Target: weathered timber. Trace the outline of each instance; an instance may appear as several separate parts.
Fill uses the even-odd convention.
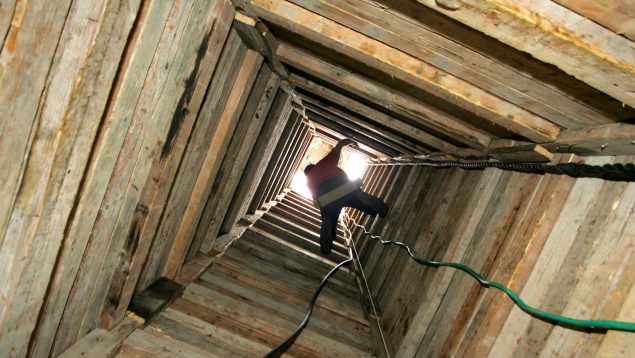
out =
[[[122,349],[118,357],[139,357],[148,358],[150,357],[163,358],[185,356],[193,358],[200,358],[209,357],[209,352],[181,341],[172,339],[165,334],[155,330],[150,329],[142,330],[137,329],[124,342]]]
[[[319,43],[334,49],[346,55],[375,67],[379,70],[405,81],[421,89],[471,112],[499,126],[536,142],[545,142],[553,140],[558,135],[560,127],[522,108],[501,99],[461,79],[398,50],[309,11],[283,0],[274,1],[254,0],[252,4],[259,16]]]
[[[206,206],[205,211],[199,223],[196,236],[202,235],[201,251],[205,253],[210,250],[217,235],[240,179],[264,123],[275,93],[278,89],[279,79],[278,75],[272,73],[267,65],[263,65],[259,77],[255,84],[250,95],[250,101],[246,104],[238,127],[235,132],[223,162],[223,166],[220,170]]]
[[[586,0],[553,0],[557,3],[608,28],[617,34],[622,35],[635,42],[635,21],[632,20],[635,18],[635,3],[631,0],[619,0],[608,3],[603,6],[594,1]]]
[[[563,131],[554,142],[545,144],[544,147],[553,152],[573,153],[586,156],[625,155],[631,155],[635,154],[635,124],[621,123],[615,123],[613,124],[603,125],[584,129]]]
[[[92,227],[98,214],[99,204],[103,199],[110,178],[116,163],[118,153],[121,149],[137,102],[141,93],[154,53],[158,44],[169,13],[173,5],[170,1],[159,4],[143,4],[138,21],[140,25],[136,28],[131,44],[135,44],[133,51],[124,57],[124,73],[116,88],[116,92],[105,117],[104,126],[109,129],[99,134],[99,141],[92,155],[93,159],[88,167],[81,196],[76,206],[74,216],[66,237],[63,250],[57,264],[57,274],[60,279],[56,279],[50,289],[45,315],[40,318],[41,331],[49,331],[59,323],[66,300],[73,284],[69,277],[75,277],[80,267],[78,263],[85,251]],[[38,342],[34,355],[44,354],[45,346],[52,344],[52,337],[49,343]]]
[[[188,248],[194,245],[192,242],[198,222],[204,209],[204,201],[208,196],[221,164],[223,156],[226,152],[249,93],[262,62],[262,56],[255,52],[248,50],[240,72],[230,94],[226,105],[218,122],[218,126],[205,156],[201,171],[196,178],[196,182],[176,234],[174,243],[171,247],[169,256],[163,262],[162,274],[167,277],[176,277],[187,256]]]
[[[2,121],[3,152],[18,155],[19,161],[10,155],[1,156],[13,163],[6,163],[8,177],[2,177],[4,198],[0,210],[11,210],[7,220],[0,211],[1,278],[0,293],[3,298],[0,308],[0,334],[4,337],[0,343],[0,354],[25,355],[29,346],[29,340],[45,300],[47,290],[76,198],[79,193],[84,170],[89,160],[89,156],[128,36],[138,13],[140,1],[135,1],[124,7],[114,2],[103,1],[96,4],[74,4],[66,18],[68,6],[64,3],[49,10],[45,4],[23,4],[14,27],[9,33],[2,62],[10,65],[3,70],[0,103],[9,110],[3,116],[12,120]],[[55,333],[54,329],[39,330],[35,335],[43,341],[43,354],[48,354]],[[43,57],[22,62],[22,49],[34,50]],[[52,45],[59,46],[52,63],[40,62],[50,60],[49,56]],[[39,104],[26,102],[35,93],[40,94]],[[28,64],[31,68],[15,77],[13,72]],[[43,73],[47,75],[46,88],[38,90]],[[21,129],[29,125],[29,138],[22,138]],[[16,93],[16,80],[24,87],[20,93]],[[28,112],[38,109],[34,122]],[[57,325],[59,317],[55,311],[53,327]],[[11,103],[5,103],[5,95],[12,96]],[[12,192],[13,185],[18,183],[19,191]],[[16,148],[13,140],[24,140]],[[22,28],[18,25],[20,21],[29,21]],[[25,144],[28,154],[21,154]],[[59,28],[64,23],[60,38]],[[13,171],[19,164],[20,172]],[[48,26],[43,29],[37,29],[41,25]],[[90,23],[89,18],[97,19]]]
[[[236,81],[246,49],[235,32],[231,30],[226,40],[215,71],[207,88],[205,98],[189,138],[173,180],[165,182],[161,195],[165,202],[163,210],[152,218],[159,216],[151,223],[156,227],[151,234],[154,236],[152,245],[135,291],[140,291],[149,285],[152,281],[160,276],[161,266],[166,254],[164,249],[175,237],[179,219],[181,219],[199,173],[203,164],[205,152],[209,146],[230,92],[230,83]],[[179,188],[173,191],[171,188]]]
[[[486,142],[485,135],[470,128],[450,115],[407,97],[394,90],[386,88],[362,76],[351,72],[343,68],[319,59],[289,45],[284,44],[279,46],[277,54],[285,61],[302,70],[329,82],[344,90],[359,96],[373,103],[379,104],[389,112],[393,112],[410,119],[411,123],[418,123],[425,128],[426,127],[449,136],[461,138],[463,143],[482,144]],[[453,149],[451,145],[423,130],[419,130],[412,133],[412,138],[444,151],[449,151]],[[310,83],[305,83],[306,89],[316,91],[315,85],[309,88]],[[304,86],[296,83],[300,88]]]
[[[264,197],[266,202],[274,200],[281,190],[280,184],[288,174],[289,163],[295,159],[293,155],[302,140],[303,133],[307,132],[306,124],[300,119],[295,129],[292,133],[286,146],[280,157],[273,175],[272,179],[269,184]]]
[[[83,257],[83,263],[70,296],[60,324],[56,339],[54,350],[60,351],[70,344],[76,335],[81,336],[98,326],[101,318],[100,313],[109,288],[112,276],[119,264],[119,254],[124,246],[137,203],[153,163],[157,160],[166,138],[170,125],[169,119],[175,114],[178,99],[184,90],[191,70],[196,67],[196,55],[206,31],[214,18],[205,16],[211,8],[210,4],[193,4],[195,8],[190,17],[186,7],[173,7],[171,20],[177,20],[178,26],[167,27],[158,48],[162,49],[161,56],[155,56],[141,96],[139,100],[130,126],[98,215],[92,230],[88,247]]]
[[[275,168],[285,147],[285,145],[289,139],[290,134],[297,125],[298,117],[298,113],[292,110],[289,117],[286,122],[284,129],[277,142],[275,148],[269,157],[270,161],[268,162],[265,170],[262,174],[261,179],[248,207],[246,213],[251,214],[255,213],[261,207],[264,202],[264,197],[267,186],[272,179],[275,171]]]
[[[359,132],[367,132],[372,133],[374,139],[385,144],[389,142],[396,143],[403,149],[399,150],[404,153],[412,152],[419,153],[423,153],[429,151],[429,147],[425,147],[405,136],[396,134],[360,117],[355,114],[349,113],[321,100],[309,95],[301,95],[305,108],[322,115],[337,119],[338,122],[343,124],[347,122],[355,126]]]
[[[438,33],[429,23],[450,22],[442,17],[434,18],[428,13],[419,15],[412,12],[402,14],[413,17],[414,21],[397,15],[389,2],[389,8],[382,8],[380,4],[364,1],[351,2],[343,0],[290,0],[294,3],[344,25],[363,34],[396,48],[480,87],[506,100],[541,116],[565,128],[573,129],[585,126],[613,122],[613,118],[589,107],[580,101],[556,88],[547,86],[530,76],[521,74],[519,70],[510,68],[502,63],[452,39],[462,35],[448,27],[444,33]],[[400,5],[407,7],[408,3]]]
[[[549,162],[553,159],[554,155],[544,147],[533,143],[508,140],[493,140],[487,150],[488,156],[501,161],[530,162]]]
[[[635,94],[631,80],[635,69],[634,50],[628,40],[597,24],[550,1],[543,0],[537,1],[524,0],[520,2],[511,0],[501,0],[491,3],[472,1],[460,11],[445,10],[437,6],[434,0],[417,0],[418,2],[431,8],[522,51],[527,52],[539,60],[553,64],[568,73],[630,106],[635,108]]]
[[[0,44],[0,48],[3,48],[7,33],[9,30],[16,8],[16,0],[8,0],[3,2],[2,8],[0,8],[0,37],[1,41]]]
[[[432,137],[426,136],[423,130],[414,126],[404,122],[373,108],[330,89],[319,85],[314,82],[296,75],[292,74],[289,80],[296,86],[330,101],[338,104],[366,118],[373,119],[376,123],[401,132],[411,138],[424,140],[430,142],[434,140]],[[487,135],[466,125],[463,125],[456,129],[452,128],[440,128],[440,133],[447,135],[459,142],[473,148],[479,148],[486,147],[490,141],[490,137]],[[441,142],[436,144],[445,148],[454,149],[451,147],[442,145]]]
[[[138,220],[133,220],[130,231],[138,230],[138,240],[134,250],[128,251],[128,257],[120,269],[122,273],[114,276],[109,292],[115,292],[120,296],[118,306],[106,304],[102,313],[102,324],[110,326],[117,323],[123,316],[137,284],[144,264],[148,256],[159,221],[169,195],[169,189],[175,178],[180,161],[185,151],[185,147],[190,135],[208,85],[221,55],[220,46],[226,40],[230,30],[230,23],[234,10],[230,4],[218,0],[214,12],[216,16],[207,43],[207,48],[201,60],[199,70],[192,73],[195,82],[192,94],[186,91],[180,99],[185,107],[180,110],[184,117],[179,124],[177,115],[173,120],[175,127],[179,125],[178,134],[173,137],[171,146],[164,147],[161,160],[155,163],[142,192],[138,208],[152,208],[152,210],[136,210],[134,214],[139,216]]]
[[[267,115],[264,125],[259,135],[244,171],[237,189],[232,199],[232,203],[229,207],[220,230],[221,234],[229,232],[236,222],[247,212],[247,208],[253,197],[257,189],[259,184],[264,177],[263,173],[267,167],[271,159],[273,152],[288,121],[291,109],[289,102],[289,95],[284,91],[279,89],[276,94],[271,108]]]
[[[385,143],[382,141],[360,132],[357,127],[342,123],[336,118],[332,118],[326,113],[316,110],[311,109],[306,113],[309,119],[315,122],[333,130],[346,137],[354,140],[360,144],[366,145],[390,156],[397,156],[412,152],[408,149],[404,149],[403,147],[389,143]]]
[[[118,353],[122,342],[140,325],[137,321],[125,317],[122,321],[110,330],[103,329],[99,328],[94,330],[63,352],[57,357],[64,358],[89,357],[113,357]]]
[[[13,120],[0,120],[0,132],[3,136],[0,146],[0,153],[11,153],[15,156],[1,156],[0,163],[3,169],[0,173],[0,180],[3,184],[0,188],[0,244],[4,242],[6,230],[13,206],[26,169],[26,163],[23,159],[30,152],[36,130],[39,126],[38,109],[43,91],[49,81],[51,64],[64,31],[64,26],[71,2],[67,0],[55,4],[48,2],[39,4],[31,3],[21,8],[3,2],[2,14],[3,32],[2,40],[3,44],[0,54],[4,63],[11,63],[4,67],[0,80],[0,105],[3,109],[3,118],[13,118]],[[98,24],[90,24],[86,30],[93,34]],[[74,41],[89,41],[91,36],[87,36]],[[73,74],[66,74],[65,78],[73,78]],[[61,94],[67,96],[69,88]],[[71,72],[79,70],[75,66]],[[10,26],[13,21],[14,27]]]
[[[272,36],[270,32],[264,24],[240,11],[237,11],[234,21],[234,27],[240,35],[242,39],[249,48],[261,54],[271,66],[271,67],[282,79],[286,79],[289,73],[285,66],[281,63],[276,54],[276,50],[278,46],[276,39]]]

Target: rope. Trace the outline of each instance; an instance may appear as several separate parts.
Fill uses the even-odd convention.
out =
[[[469,266],[459,263],[434,261],[416,256],[408,246],[402,242],[387,240],[383,240],[379,235],[374,235],[366,230],[366,228],[353,221],[355,226],[359,227],[364,231],[364,235],[380,241],[382,245],[395,245],[406,250],[409,256],[419,264],[437,268],[440,267],[451,267],[466,272],[485,287],[493,287],[502,291],[510,297],[514,302],[518,306],[527,313],[541,319],[566,326],[570,326],[595,329],[605,329],[635,332],[635,322],[630,322],[603,320],[593,320],[577,319],[563,316],[534,308],[528,305],[516,294],[509,288],[498,282],[486,280],[479,274]]]
[[[385,352],[387,357],[390,358],[390,354],[381,325],[380,318],[375,307],[374,302],[362,265],[354,242],[352,233],[347,225],[345,230],[349,235],[350,248],[351,247],[355,255],[355,259],[358,264],[364,284],[371,306],[380,335]],[[348,214],[344,213],[344,216],[347,221],[355,221]]]
[[[539,163],[518,163],[487,161],[474,161],[466,162],[442,160],[415,160],[394,158],[385,162],[373,163],[369,163],[368,166],[423,166],[443,169],[456,167],[468,170],[482,170],[488,168],[493,168],[529,173],[566,175],[577,178],[583,177],[588,178],[597,178],[614,181],[635,181],[635,164],[631,163],[621,164],[622,163],[610,164],[606,164],[601,166],[575,163],[562,163],[554,165]]]

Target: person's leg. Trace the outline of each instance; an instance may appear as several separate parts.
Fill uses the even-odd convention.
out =
[[[337,226],[339,217],[342,207],[340,206],[331,206],[324,209],[322,209],[322,222],[320,234],[320,248],[323,253],[328,254],[332,251],[333,242],[337,235]]]
[[[382,218],[386,216],[388,212],[388,205],[379,198],[360,190],[357,191],[349,195],[349,199],[347,205],[368,214],[373,215],[379,214]]]

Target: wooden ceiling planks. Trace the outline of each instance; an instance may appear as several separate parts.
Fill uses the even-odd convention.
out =
[[[307,92],[314,100],[332,102],[336,107],[323,108],[330,112],[340,106],[362,114],[361,118],[392,129],[436,150],[465,157],[463,145],[468,147],[469,156],[497,153],[501,148],[489,148],[491,141],[507,140],[511,143],[526,143],[519,147],[505,146],[504,157],[509,160],[531,157],[546,159],[551,157],[547,151],[561,152],[574,146],[560,146],[561,139],[600,126],[609,126],[619,122],[630,123],[635,116],[635,111],[624,97],[594,82],[592,77],[605,70],[605,81],[614,81],[613,87],[627,88],[632,75],[631,59],[635,58],[634,43],[606,29],[598,30],[596,24],[557,4],[527,3],[520,10],[509,0],[495,0],[489,6],[507,10],[498,17],[515,20],[519,27],[539,21],[528,16],[542,17],[548,24],[535,25],[527,40],[516,32],[516,39],[506,41],[476,26],[457,13],[464,11],[479,14],[487,5],[464,0],[453,14],[433,1],[360,0],[353,3],[341,0],[239,0],[236,4],[258,23],[263,34],[271,35],[270,28],[280,41],[273,39],[276,60],[289,70],[289,83]],[[562,44],[570,41],[572,49],[561,49],[562,63],[539,57],[530,50]],[[610,144],[614,151],[578,150],[593,155],[610,153],[627,154],[635,150],[627,136],[623,135]],[[600,67],[581,69],[583,76],[566,66],[573,66],[570,57],[576,54],[583,57],[574,60],[587,65],[600,61]],[[378,127],[361,125],[360,132],[385,143],[386,135],[377,132]],[[530,42],[541,30],[549,42],[521,45],[520,41]],[[592,147],[596,144],[578,140],[576,149]],[[558,6],[558,18],[543,11]],[[571,32],[559,33],[553,29],[564,29]],[[487,30],[496,24],[483,24]],[[612,42],[607,44],[600,43],[603,38]],[[344,119],[340,114],[334,113],[336,119]],[[409,147],[417,153],[421,148]]]
[[[553,0],[557,3],[583,16],[588,18],[613,31],[618,35],[622,35],[631,40],[635,40],[635,1],[631,0],[613,0],[609,2],[600,2],[593,0]]]
[[[560,131],[558,126],[528,111],[502,99],[464,80],[417,59],[397,49],[370,38],[353,30],[298,6],[282,0],[276,1],[255,0],[251,2],[260,17],[308,38],[324,44],[340,53],[373,66],[377,69],[402,80],[422,90],[468,110],[503,128],[510,130],[528,139],[539,142],[548,142],[554,140]]]
[[[283,43],[278,49],[277,53],[284,62],[328,82],[337,87],[381,106],[386,110],[392,112],[409,119],[412,124],[417,124],[455,138],[459,138],[459,141],[473,148],[482,148],[488,145],[489,139],[486,134],[474,129],[449,115],[432,107],[427,106],[380,85],[368,79],[350,72],[345,69],[314,57],[307,53]]]
[[[574,128],[612,122],[609,118],[562,93],[520,73],[472,49],[465,47],[421,24],[412,22],[374,4],[363,1],[352,2],[343,0],[290,0],[291,2],[324,16],[376,40],[396,48],[429,64],[480,87],[499,97],[526,109],[566,128]]]
[[[635,72],[635,45],[627,39],[549,0],[501,0],[489,1],[469,0],[463,1],[459,11],[447,10],[439,7],[434,0],[417,0],[418,2],[531,55],[545,62],[553,64],[582,81],[604,92],[630,106],[635,108],[635,87],[633,79]]]

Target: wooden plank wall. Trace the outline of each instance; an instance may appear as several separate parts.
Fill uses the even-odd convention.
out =
[[[392,207],[388,217],[367,224],[384,238],[406,242],[420,256],[436,260],[462,262],[469,265],[487,278],[501,282],[519,294],[528,304],[547,311],[579,318],[635,321],[635,184],[549,175],[542,176],[493,170],[477,171],[403,168],[396,178],[401,193],[385,194]],[[358,235],[357,243],[372,292],[381,311],[382,325],[393,354],[401,357],[422,356],[483,356],[500,357],[523,356],[628,356],[635,347],[635,339],[631,333],[613,331],[592,333],[564,328],[533,318],[515,307],[510,299],[498,290],[483,288],[466,274],[449,268],[434,269],[418,265],[396,247],[384,247]],[[633,162],[633,156],[586,158],[587,163]],[[374,167],[365,177],[371,180],[385,169]],[[561,156],[556,159],[562,162],[570,161],[571,156]]]
[[[216,223],[207,240],[212,240],[237,187],[258,187],[262,176],[240,177],[245,166],[254,172],[263,162],[254,147],[274,148],[289,115],[289,96],[278,87],[280,79],[258,53],[248,48],[232,27],[235,11],[229,0],[160,1],[69,0],[60,2],[32,1],[16,4],[10,1],[0,7],[0,63],[0,107],[4,110],[0,124],[0,181],[0,356],[55,356],[96,328],[112,329],[123,320],[131,297],[161,276],[175,278],[186,259],[201,217]],[[243,208],[252,200],[241,194]]]

